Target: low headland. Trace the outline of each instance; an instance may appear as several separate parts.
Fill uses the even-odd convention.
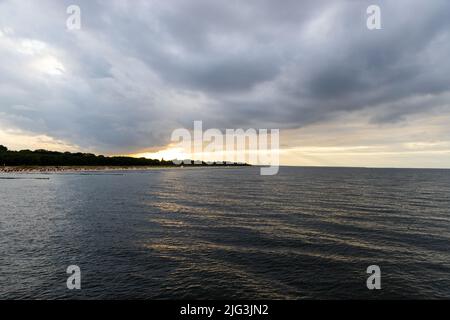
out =
[[[29,150],[13,151],[4,146],[0,145],[0,173],[40,173],[94,171],[131,170],[143,170],[159,168],[194,167],[220,167],[249,166],[245,163],[197,162],[184,159],[182,164],[175,163],[171,160],[157,159],[138,158],[122,156],[109,156],[97,155],[89,153],[77,153],[50,151],[41,149],[33,151]]]

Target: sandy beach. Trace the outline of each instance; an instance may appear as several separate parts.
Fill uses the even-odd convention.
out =
[[[157,169],[170,168],[175,168],[177,167],[157,166],[141,166],[137,167],[127,166],[76,166],[48,166],[43,167],[39,166],[6,166],[4,167],[0,167],[0,174],[5,173],[15,173],[29,174],[44,173],[69,173],[84,172],[121,171],[151,170]]]
[[[206,165],[196,166],[191,166],[6,166],[0,167],[0,174],[34,174],[45,173],[49,174],[60,173],[77,173],[100,172],[123,171],[135,171],[152,170],[175,169],[185,170],[186,169],[215,168],[226,168],[247,167],[245,166],[230,166]]]

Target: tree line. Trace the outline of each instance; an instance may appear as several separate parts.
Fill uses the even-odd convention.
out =
[[[177,166],[171,161],[153,159],[118,156],[110,156],[97,155],[89,153],[77,153],[50,151],[41,149],[33,151],[29,150],[13,151],[2,145],[0,145],[0,165],[5,166]],[[204,161],[201,165],[208,165]],[[225,164],[228,165],[239,165],[237,164]]]

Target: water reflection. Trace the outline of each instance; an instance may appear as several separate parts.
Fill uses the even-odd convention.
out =
[[[50,180],[1,180],[1,246],[6,251],[0,262],[0,298],[234,298],[238,299],[271,298],[397,298],[449,297],[450,245],[450,171],[427,170],[282,168],[278,176],[259,176],[257,168],[203,168],[199,169],[176,169],[124,172],[120,175],[50,175]],[[382,267],[384,288],[377,293],[365,288],[366,266],[376,263]],[[82,291],[67,291],[65,287],[65,268],[70,264],[78,264],[82,270]]]

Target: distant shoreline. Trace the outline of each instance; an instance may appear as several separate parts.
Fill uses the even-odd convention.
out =
[[[181,167],[224,166],[222,167],[235,166],[244,166],[249,165],[244,163],[222,163],[218,162],[212,163],[201,161],[197,164],[196,160],[186,159],[181,161],[188,164],[174,163],[174,159],[169,161],[162,159],[161,160],[153,159],[128,157],[124,156],[114,156],[110,157],[106,156],[87,153],[77,153],[50,151],[41,149],[33,151],[29,150],[13,151],[0,144],[0,165],[4,165],[0,168],[0,172],[50,172],[83,171],[126,170],[137,170],[158,168]]]
[[[0,174],[9,173],[72,173],[81,172],[122,171],[137,171],[144,170],[167,169],[179,169],[202,168],[226,168],[247,167],[244,165],[241,166],[237,165],[230,166],[222,165],[201,165],[173,166],[164,166],[159,166],[10,166],[0,167]]]

